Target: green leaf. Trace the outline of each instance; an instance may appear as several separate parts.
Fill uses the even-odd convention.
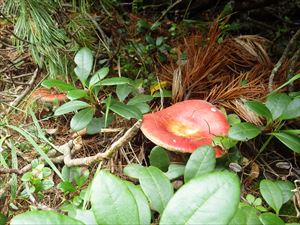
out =
[[[260,182],[260,191],[263,197],[270,207],[274,209],[276,213],[277,215],[283,203],[283,200],[280,188],[277,186],[275,182],[268,180],[265,179]]]
[[[259,212],[254,208],[250,206],[245,206],[240,209],[244,214],[245,216],[246,214],[246,222],[242,224],[245,225],[262,225],[262,223],[260,221],[258,216]],[[233,223],[232,225],[234,225]]]
[[[76,89],[73,85],[66,83],[64,81],[52,79],[48,79],[46,80],[45,80],[40,84],[44,87],[49,88],[53,88],[53,87],[57,88],[61,91],[68,91]]]
[[[102,128],[106,127],[105,126],[105,118],[92,118],[91,122],[87,125],[87,134],[93,134],[100,133]]]
[[[230,221],[228,225],[247,225],[246,220],[246,216],[244,212],[240,209],[238,209],[233,217]]]
[[[7,217],[0,212],[0,225],[5,225],[7,221]]]
[[[53,211],[29,211],[31,212],[26,212],[18,215],[14,217],[11,221],[10,225],[39,225],[43,224],[52,225],[59,225],[57,224],[64,225],[71,225],[69,224],[76,225],[83,225],[85,224],[80,221],[75,219],[67,216],[65,215],[59,214]]]
[[[283,132],[278,132],[280,133],[272,133],[272,135],[273,135],[285,145],[289,148],[295,152],[300,153],[300,137],[296,135],[291,134]]]
[[[292,119],[296,119],[294,118],[300,117],[300,98],[296,98],[292,100],[287,106],[280,117],[280,119],[285,120]]]
[[[272,115],[270,111],[263,103],[255,101],[247,101],[245,104],[250,110],[254,112],[260,116],[261,116],[268,120],[266,121],[271,121],[272,119]]]
[[[88,107],[90,107],[91,106],[87,103],[82,101],[76,100],[65,103],[56,109],[54,114],[57,116],[59,116],[70,112],[74,112],[74,111]]]
[[[159,169],[155,167],[151,166],[146,168],[138,165],[131,164],[125,167],[124,172],[126,175],[131,176],[135,178],[138,178],[143,191],[147,197],[150,203],[150,207],[157,212],[162,213],[168,202],[173,195],[174,190],[169,180],[163,172]]]
[[[77,90],[72,90],[67,92],[67,96],[70,100],[74,100],[86,97],[87,95],[86,91],[79,89],[75,89]]]
[[[96,221],[93,213],[92,210],[84,210],[76,209],[74,218],[80,221],[81,221],[86,225],[90,225],[97,224],[97,222]]]
[[[145,95],[142,94],[138,95],[130,99],[127,104],[130,105],[134,105],[139,103],[143,103],[153,100],[153,97],[149,95]]]
[[[259,218],[263,225],[285,225],[284,221],[276,215],[272,213],[264,213],[260,215]]]
[[[259,128],[252,124],[250,123],[245,122],[237,124],[232,125],[232,126],[229,131],[228,136],[229,137],[235,140],[244,141],[246,141],[255,137],[259,135],[261,131]]]
[[[295,190],[295,185],[291,182],[287,180],[285,181],[277,180],[279,181],[275,181],[276,186],[277,185],[281,192],[282,196],[283,204],[287,202],[291,199],[294,194],[292,191],[294,188]]]
[[[236,212],[239,203],[240,195],[240,189],[239,178],[235,174],[225,171],[227,172],[216,172],[195,178],[180,188],[169,202],[161,217],[160,224],[166,224],[171,225],[176,224],[195,225],[193,224],[214,225],[227,225]]]
[[[90,88],[98,84],[99,84],[99,82],[107,76],[109,72],[109,68],[108,67],[104,67],[100,69],[91,77],[91,78],[89,82],[89,88]]]
[[[116,113],[124,118],[129,120],[129,119],[133,118],[140,119],[142,118],[142,114],[140,110],[134,106],[130,105],[126,105],[123,103],[119,102],[115,102],[110,105],[110,110]]]
[[[169,179],[169,180],[173,180],[181,176],[183,176],[185,169],[185,165],[175,164],[170,164],[168,170],[165,174]]]
[[[117,85],[116,92],[118,98],[122,103],[126,98],[132,91],[131,85],[130,87],[128,84],[120,84],[122,85]]]
[[[62,181],[64,182],[60,182],[57,186],[59,189],[65,193],[69,193],[67,192],[71,193],[76,192],[77,189],[74,186],[70,181]]]
[[[205,174],[212,172],[215,168],[216,162],[215,152],[211,146],[206,145],[198,148],[192,153],[186,165],[184,175],[184,179],[185,183],[186,183],[192,179],[202,175]]]
[[[241,123],[241,119],[235,114],[229,114],[227,117],[227,119],[230,125],[238,124]]]
[[[78,131],[86,127],[91,121],[93,119],[94,111],[92,108],[87,108],[85,109],[84,109],[75,114],[72,118],[70,124],[71,129],[75,131]]]
[[[75,56],[74,60],[77,66],[74,70],[75,73],[82,83],[85,83],[88,77],[91,72],[93,65],[93,55],[90,49],[89,49],[85,47],[85,48],[80,49]]]
[[[122,77],[115,77],[111,78],[108,78],[103,80],[99,82],[100,85],[107,86],[118,85],[127,84],[131,84],[132,80],[128,78]]]
[[[146,225],[151,223],[151,213],[147,198],[143,192],[140,187],[136,186],[133,184],[127,181],[124,181],[124,182],[127,186],[128,190],[130,191],[132,195],[135,199],[136,204],[138,209],[139,219],[139,223],[137,224]]]
[[[164,172],[168,171],[168,168],[170,164],[170,161],[169,156],[166,150],[159,146],[155,146],[151,151],[149,157],[151,167],[152,166],[154,166],[160,169]]]
[[[135,224],[139,224],[140,218],[138,207],[136,200],[127,186],[121,179],[109,173],[104,171],[100,171],[95,177],[92,184],[91,191],[91,199],[92,209],[94,213],[97,223],[103,225],[114,225]]]
[[[138,103],[133,105],[131,106],[133,106],[140,110],[142,114],[149,112],[151,110],[148,104],[146,103]]]
[[[159,38],[158,36],[155,43],[157,47],[161,45],[163,43],[164,39],[164,37],[163,36],[159,36]]]
[[[156,92],[151,96],[155,98],[159,98],[166,97],[164,98],[168,97],[172,97],[172,92],[168,90],[163,90],[162,93],[159,91]]]
[[[282,114],[285,109],[286,109],[288,105],[291,101],[291,99],[287,94],[283,93],[277,93],[268,96],[265,104],[272,114],[272,119],[275,120],[279,118]]]

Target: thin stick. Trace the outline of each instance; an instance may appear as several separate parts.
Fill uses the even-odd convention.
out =
[[[296,33],[293,36],[286,47],[281,57],[274,67],[269,78],[269,81],[268,86],[269,92],[272,92],[273,90],[273,82],[274,78],[277,74],[282,65],[286,60],[289,52],[296,41],[300,35],[300,29],[298,29]]]
[[[171,5],[164,11],[163,11],[161,16],[157,20],[154,24],[158,22],[163,19],[168,12],[174,7],[181,2],[182,2],[182,0],[178,0]]]
[[[69,149],[65,152],[64,157],[64,161],[65,165],[70,166],[68,167],[75,166],[88,166],[98,161],[102,161],[102,160],[111,158],[121,147],[130,142],[132,138],[136,135],[141,125],[141,121],[139,120],[128,130],[126,131],[124,135],[115,142],[103,153],[99,153],[93,156],[81,158],[71,159],[71,149]]]

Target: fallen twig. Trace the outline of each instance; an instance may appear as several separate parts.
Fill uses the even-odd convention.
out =
[[[287,79],[289,80],[294,76],[295,70],[296,67],[298,62],[299,62],[300,56],[300,47],[294,54],[291,59],[290,63],[289,63]],[[289,91],[290,92],[294,91],[294,87],[293,83],[294,82],[290,83],[288,87]]]
[[[65,165],[70,166],[68,167],[75,166],[88,166],[98,161],[111,158],[121,147],[131,141],[131,139],[135,136],[139,129],[141,125],[141,121],[139,120],[128,130],[126,131],[124,135],[115,142],[103,153],[99,153],[93,156],[81,158],[71,159],[71,148],[67,149],[66,150],[64,156],[64,161]]]
[[[289,52],[300,35],[300,29],[298,29],[296,33],[293,36],[286,47],[281,57],[275,65],[273,69],[269,78],[269,81],[268,86],[269,92],[272,92],[273,90],[273,82],[274,78],[277,74],[282,65],[286,60]]]

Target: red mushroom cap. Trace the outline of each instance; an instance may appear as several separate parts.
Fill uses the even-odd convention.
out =
[[[187,153],[191,153],[200,146],[212,144],[212,140],[214,136],[226,136],[230,126],[224,114],[211,103],[201,100],[187,100],[175,104],[158,112],[146,114],[143,117],[141,129],[145,136],[157,145],[161,146],[168,150]],[[223,149],[219,146],[215,146],[214,149],[216,153],[216,157],[219,157],[225,153]]]

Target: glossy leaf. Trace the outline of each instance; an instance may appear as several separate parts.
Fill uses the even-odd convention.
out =
[[[176,224],[195,225],[193,224],[202,225],[227,225],[236,212],[240,197],[240,186],[238,177],[234,174],[226,171],[227,172],[216,172],[195,178],[180,188],[168,204],[161,217],[160,224],[166,224],[171,225]]]
[[[76,100],[65,103],[56,109],[54,114],[57,116],[69,113],[70,112],[74,112],[74,111],[89,107],[90,105],[87,103],[82,101]]]
[[[291,191],[295,189],[295,187],[293,183],[287,180],[285,181],[277,180],[279,181],[275,181],[276,186],[277,185],[281,192],[282,196],[283,204],[290,200],[294,194],[294,193]]]
[[[263,117],[269,121],[273,120],[272,119],[272,115],[270,111],[263,103],[255,101],[247,101],[245,104],[250,110]]]
[[[142,118],[142,114],[140,110],[134,106],[130,105],[130,106],[120,102],[115,102],[111,105],[110,106],[110,110],[116,113],[126,119],[132,119],[130,118],[140,119]]]
[[[233,217],[230,221],[228,225],[247,225],[246,220],[246,214],[240,209],[238,209]]]
[[[254,138],[259,135],[261,131],[259,128],[252,124],[250,123],[244,122],[242,123],[236,124],[232,125],[232,126],[229,130],[228,136],[233,139],[236,140],[242,141],[246,141],[250,139]]]
[[[147,197],[150,203],[150,207],[157,212],[162,213],[168,202],[173,195],[174,190],[169,180],[165,174],[161,170],[157,168],[152,166],[148,167],[137,166],[132,164],[125,167],[124,172],[126,175],[131,176],[135,178],[138,178],[143,191]]]
[[[132,91],[131,85],[130,87],[128,84],[120,84],[122,85],[117,85],[116,92],[118,98],[122,103],[126,98]]]
[[[10,225],[42,225],[40,224],[55,225],[59,224],[62,225],[71,225],[69,224],[76,225],[83,225],[85,224],[80,221],[75,219],[67,216],[65,215],[59,214],[53,211],[30,211],[18,215],[14,217],[11,221]]]
[[[287,94],[283,93],[277,93],[269,96],[268,96],[265,104],[272,114],[272,119],[275,120],[279,118],[282,114],[285,109],[286,109],[288,105],[291,101],[291,99]]]
[[[169,179],[170,180],[176,179],[177,178],[183,176],[185,169],[185,165],[175,164],[170,164],[168,170],[165,174]]]
[[[259,214],[258,210],[257,210],[254,208],[250,206],[245,206],[240,209],[244,214],[245,216],[246,214],[246,222],[242,225],[262,225],[262,223],[260,221],[258,216]],[[234,225],[233,223],[232,225]]]
[[[135,199],[131,192],[128,188],[126,184],[119,178],[109,173],[104,171],[100,171],[95,177],[92,184],[91,191],[91,199],[92,209],[94,213],[95,218],[98,224],[105,225],[110,225],[139,224],[140,218],[137,204]]]
[[[151,167],[152,166],[154,166],[158,168],[164,172],[168,171],[168,168],[170,164],[170,161],[169,156],[166,150],[159,146],[155,146],[151,151],[149,157]]]
[[[289,148],[295,152],[300,153],[300,137],[296,135],[291,134],[283,132],[278,132],[280,133],[272,133],[273,135],[285,145]]]
[[[264,213],[260,215],[259,218],[263,225],[285,225],[284,221],[276,215],[272,213]]]
[[[70,124],[71,129],[75,131],[78,131],[82,129],[87,127],[87,126],[91,121],[93,117],[94,113],[94,110],[91,108],[88,108],[84,109],[75,114],[72,118]]]
[[[208,146],[203,146],[196,149],[191,155],[186,165],[184,175],[184,179],[185,183],[194,178],[211,172],[214,170],[216,164],[216,160],[215,153],[212,147],[207,145]]]
[[[75,56],[74,60],[77,66],[74,70],[75,73],[80,80],[81,80],[84,84],[87,79],[89,75],[91,72],[93,64],[93,55],[90,49],[89,49],[85,47],[85,48],[80,49]]]
[[[53,87],[57,88],[61,91],[68,91],[76,89],[74,86],[63,81],[59,80],[52,79],[48,79],[46,80],[45,80],[40,84],[44,87],[49,88],[53,88]]]
[[[280,119],[285,120],[290,119],[294,119],[298,117],[300,117],[300,98],[296,98],[294,99],[288,104],[286,109],[285,109],[280,117]]]
[[[263,197],[270,207],[274,209],[276,213],[277,215],[283,203],[283,200],[280,188],[277,186],[275,182],[268,180],[265,179],[260,182],[260,191]]]
[[[140,110],[142,114],[147,113],[151,110],[149,105],[146,103],[138,103],[133,105],[131,106],[133,106]]]
[[[118,85],[127,84],[131,84],[131,79],[124,77],[115,77],[111,78],[107,78],[99,82],[100,85],[107,86]]]
[[[97,223],[96,221],[93,213],[92,210],[84,210],[76,209],[74,218],[78,220],[83,222],[86,225],[96,225]]]
[[[90,88],[98,84],[99,84],[99,82],[107,76],[109,72],[109,68],[108,67],[104,67],[100,69],[91,77],[91,78],[89,82],[89,86]]]
[[[127,104],[130,105],[134,105],[139,103],[143,103],[153,100],[153,97],[149,95],[145,95],[139,94],[141,95],[138,95],[130,99]]]
[[[105,126],[105,119],[103,118],[93,118],[89,124],[87,126],[87,134],[93,134],[100,133],[102,128],[106,127]]]
[[[82,98],[87,96],[87,95],[86,91],[79,89],[74,89],[76,90],[72,90],[67,92],[67,96],[70,100],[74,100]]]
[[[139,222],[138,224],[142,225],[146,225],[151,223],[151,213],[147,198],[143,192],[140,187],[136,186],[135,185],[131,183],[126,181],[125,183],[127,186],[132,195],[135,199],[136,204],[138,209],[139,218]]]
[[[227,117],[227,119],[230,125],[238,124],[241,123],[241,119],[235,114],[229,114]]]

